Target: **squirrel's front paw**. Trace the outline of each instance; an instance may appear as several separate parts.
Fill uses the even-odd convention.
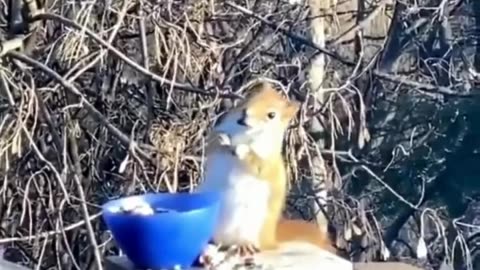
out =
[[[224,133],[221,133],[217,135],[217,137],[218,141],[221,146],[225,146],[232,150],[233,154],[239,158],[240,159],[244,159],[247,155],[250,150],[248,145],[240,143],[241,144],[233,144],[231,139],[228,135]]]
[[[224,255],[218,251],[218,246],[212,244],[208,244],[206,248],[203,251],[199,258],[199,261],[200,265],[206,268],[209,268],[214,266],[224,259]]]
[[[247,145],[241,144],[239,145],[237,145],[234,150],[236,156],[240,159],[244,159],[247,155],[249,151],[249,147]]]
[[[229,136],[225,134],[224,135],[223,133],[218,135],[218,138],[220,145],[226,146],[230,146],[231,145],[231,141]]]

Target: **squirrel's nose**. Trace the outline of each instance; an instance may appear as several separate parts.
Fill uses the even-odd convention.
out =
[[[245,121],[245,117],[243,117],[237,120],[237,122],[238,124],[243,126],[247,126],[247,125]]]
[[[247,126],[246,119],[247,113],[245,109],[241,111],[241,115],[239,119],[237,120],[237,124],[241,125],[242,126]]]

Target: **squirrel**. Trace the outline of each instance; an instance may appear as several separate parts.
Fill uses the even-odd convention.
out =
[[[287,193],[287,174],[282,152],[284,137],[289,124],[299,110],[301,104],[284,98],[270,83],[262,82],[251,88],[244,100],[221,118],[215,126],[207,141],[204,181],[197,186],[197,191],[208,191],[215,190],[224,192],[220,216],[220,221],[213,237],[213,242],[220,246],[235,246],[235,252],[241,255],[252,255],[262,250],[276,249],[281,242],[300,241],[308,242],[331,252],[336,252],[326,230],[322,230],[316,224],[301,220],[290,220],[282,217]]]

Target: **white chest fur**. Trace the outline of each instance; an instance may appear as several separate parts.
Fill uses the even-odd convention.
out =
[[[259,234],[268,212],[268,201],[270,194],[270,189],[268,183],[257,178],[248,172],[238,158],[227,152],[213,152],[207,156],[205,169],[204,180],[197,188],[198,191],[210,191],[214,190],[223,192],[219,226],[214,236],[214,241],[218,244],[231,245],[251,243],[258,246]]]

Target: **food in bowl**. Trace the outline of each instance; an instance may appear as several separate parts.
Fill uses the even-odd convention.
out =
[[[200,193],[178,193],[174,194],[164,193],[139,195],[113,200],[103,205],[103,217],[119,247],[138,268],[145,269],[155,269],[180,267],[189,268],[207,245],[213,234],[218,222],[219,214],[220,194],[213,192],[202,192]]]

